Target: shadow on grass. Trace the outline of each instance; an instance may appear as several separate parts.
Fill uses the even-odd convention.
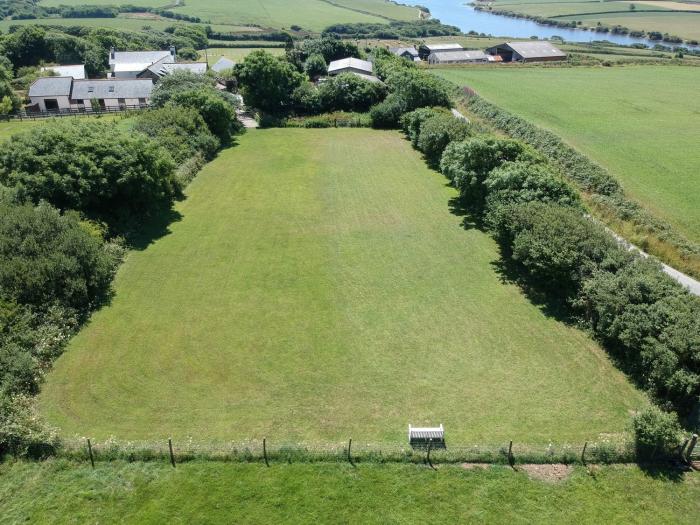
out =
[[[655,480],[677,483],[684,481],[686,473],[691,472],[691,468],[686,465],[676,462],[670,461],[666,463],[652,463],[638,462],[637,465],[645,474]]]
[[[128,248],[141,251],[145,249],[155,241],[171,233],[170,225],[181,220],[183,215],[171,206],[161,208],[156,210],[126,237]]]

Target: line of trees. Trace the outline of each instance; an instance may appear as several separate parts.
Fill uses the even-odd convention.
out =
[[[646,458],[662,453],[670,454],[679,443],[680,428],[677,415],[687,416],[697,409],[700,397],[700,300],[663,272],[659,264],[621,246],[605,228],[587,217],[577,191],[532,148],[519,141],[486,135],[464,123],[448,124],[449,115],[442,109],[419,109],[402,117],[404,131],[414,146],[425,154],[426,160],[434,165],[439,156],[439,169],[459,192],[459,202],[499,243],[505,261],[513,276],[533,298],[548,305],[551,310],[572,319],[594,335],[614,358],[615,363],[643,388],[659,406],[638,413],[633,423],[639,457]]]
[[[217,90],[211,78],[178,71],[160,82],[154,93],[155,108],[118,123],[95,120],[44,122],[42,126],[12,137],[0,150],[0,454],[42,456],[60,445],[57,434],[44,425],[34,409],[33,397],[38,391],[44,374],[63,350],[66,343],[94,309],[110,299],[112,277],[130,243],[141,239],[150,225],[167,221],[174,201],[182,197],[182,189],[205,162],[213,157],[222,145],[231,143],[240,126],[234,115],[235,102],[231,95]]]

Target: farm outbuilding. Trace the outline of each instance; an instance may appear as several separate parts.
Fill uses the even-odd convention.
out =
[[[414,47],[394,47],[389,49],[389,51],[394,54],[410,61],[419,61],[419,55],[418,50]]]
[[[500,56],[503,62],[525,62],[548,61],[565,60],[567,55],[547,41],[526,41],[522,42],[508,42],[486,49],[487,53],[494,56]]]
[[[373,82],[381,82],[377,77],[373,75],[373,65],[371,62],[351,57],[350,57],[330,62],[328,69],[328,74],[332,76],[344,73],[350,73]]]
[[[482,51],[478,50],[454,50],[452,51],[444,51],[434,52],[429,55],[428,60],[429,64],[455,64],[478,63],[485,63],[489,61],[488,55]]]

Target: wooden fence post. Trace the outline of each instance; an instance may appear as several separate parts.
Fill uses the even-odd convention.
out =
[[[269,465],[266,448],[266,438],[263,438],[263,449],[264,461],[267,467],[269,467]]]
[[[349,462],[353,467],[355,466],[352,460],[351,454],[352,438],[350,438],[349,441],[347,452],[347,458]]]
[[[432,438],[429,438],[428,442],[427,455],[427,461],[430,467],[434,470],[435,470],[435,468],[432,463],[430,458],[430,454],[432,446]]]
[[[586,466],[585,455],[587,447],[587,440],[584,444],[584,445],[581,456],[581,463],[585,466]]]
[[[174,454],[173,451],[172,440],[170,437],[168,440],[170,459],[170,460],[172,467],[174,468],[176,467]]]
[[[511,467],[514,468],[514,458],[512,452],[513,441],[511,440],[509,444],[508,455],[508,460]]]
[[[87,446],[90,460],[92,468],[94,469],[95,467],[91,443],[90,439],[88,437],[87,442]]]

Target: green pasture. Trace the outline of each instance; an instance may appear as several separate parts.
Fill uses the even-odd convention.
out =
[[[694,67],[654,66],[627,66],[610,68],[452,68],[433,71],[457,84],[470,86],[487,99],[556,133],[572,145],[609,169],[622,183],[627,192],[655,214],[670,222],[691,239],[700,242],[700,149],[697,145],[700,134],[700,99],[687,95],[696,91],[700,77],[700,70]]]
[[[0,20],[0,30],[7,32],[10,27],[14,25],[48,25],[66,27],[75,26],[98,27],[138,31],[142,30],[146,25],[156,30],[162,30],[167,27],[179,23],[185,23],[163,18],[153,18],[126,16],[122,15],[115,18],[52,18],[38,19],[16,20]]]
[[[418,20],[418,12],[416,8],[404,6],[384,0],[296,0],[292,3],[288,0],[237,0],[233,2],[229,0],[188,0],[183,6],[171,8],[180,13],[199,17],[205,22],[215,24],[215,30],[234,31],[250,24],[279,29],[297,25],[310,31],[320,31],[330,25],[337,23],[368,22],[381,23],[390,20]],[[42,0],[42,5],[50,6],[67,5],[84,5],[84,0]],[[130,4],[147,7],[163,7],[163,2],[155,0],[136,0]],[[95,21],[100,19],[71,19],[69,25],[102,25]],[[95,0],[92,5],[114,5],[113,0]],[[137,19],[128,19],[127,27],[142,22]],[[100,20],[111,20],[110,24],[116,23],[114,18]]]
[[[558,320],[532,304],[516,285],[504,283],[495,242],[449,210],[455,191],[430,169],[399,133],[357,129],[274,129],[248,131],[236,146],[222,152],[187,188],[187,199],[176,206],[178,218],[144,249],[132,251],[116,276],[114,300],[100,310],[72,341],[49,375],[40,398],[41,411],[66,435],[136,439],[246,440],[267,437],[275,442],[338,443],[352,437],[363,443],[405,443],[407,424],[445,424],[452,444],[503,443],[512,438],[524,443],[581,442],[624,431],[632,411],[646,405],[646,399],[614,368],[601,348],[581,331]]]
[[[596,467],[590,475],[584,467],[576,467],[565,480],[540,480],[502,466],[467,469],[460,466],[440,466],[436,472],[426,466],[387,464],[360,464],[355,468],[345,464],[272,464],[269,469],[260,464],[192,463],[178,465],[176,469],[161,463],[99,462],[94,470],[88,465],[57,460],[38,463],[0,463],[0,520],[4,523],[100,524],[223,523],[267,524],[274,523],[336,523],[359,524],[416,523],[553,523],[597,524],[602,523],[697,523],[700,484],[697,472],[668,477],[656,472],[647,473],[635,466]]]
[[[28,120],[21,121],[17,120],[11,120],[9,121],[0,121],[0,141],[6,140],[13,135],[26,131],[38,125],[43,121],[36,120],[32,121]]]
[[[562,18],[564,20],[581,20],[584,25],[593,26],[598,22],[608,26],[621,25],[633,30],[658,31],[686,38],[700,40],[700,12],[636,12],[634,13],[611,13],[603,15],[580,15]]]
[[[507,2],[496,2],[495,7],[511,10],[524,14],[548,17],[555,17],[565,15],[569,15],[576,16],[580,14],[596,13],[597,14],[609,12],[615,13],[620,12],[629,12],[629,8],[630,2],[622,1],[613,1],[599,2],[595,1],[583,2],[580,1],[540,3],[542,2],[525,2],[513,4],[509,1]],[[668,8],[643,4],[635,4],[635,10],[632,14],[642,11],[654,10],[655,11],[662,11]]]
[[[210,48],[206,51],[206,56],[204,50],[199,52],[201,61],[208,55],[209,64],[212,65],[221,57],[225,57],[237,62],[242,60],[249,54],[254,51],[262,49],[268,53],[279,56],[284,55],[286,49],[282,48],[261,48],[251,47],[249,48]]]

